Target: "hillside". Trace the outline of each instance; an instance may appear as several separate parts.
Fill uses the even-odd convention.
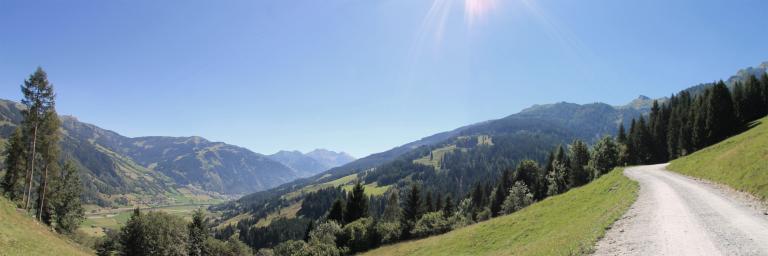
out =
[[[498,137],[507,142],[507,146],[518,145],[506,153],[517,159],[528,158],[540,159],[555,145],[568,143],[577,138],[593,142],[600,137],[607,134],[614,134],[619,124],[624,123],[644,113],[648,113],[652,99],[642,96],[625,106],[613,106],[602,103],[595,103],[582,105],[564,102],[544,105],[537,105],[512,115],[500,119],[487,121],[457,128],[453,130],[432,135],[417,141],[411,142],[384,152],[374,154],[361,158],[339,167],[334,168],[309,178],[301,179],[281,185],[273,189],[248,195],[231,204],[228,208],[257,204],[300,190],[306,187],[333,181],[349,175],[379,169],[386,164],[396,162],[410,162],[428,155],[431,150],[454,144],[461,137],[489,136],[492,140]],[[374,178],[368,177],[368,182],[372,183]]]
[[[265,156],[243,148],[219,142],[212,142],[200,137],[144,137],[130,138],[94,125],[81,122],[71,116],[62,116],[62,151],[80,167],[87,192],[84,197],[87,202],[104,206],[142,204],[169,204],[179,197],[194,198],[220,198],[226,194],[243,194],[268,189],[295,179],[300,176],[297,172]],[[0,100],[0,137],[7,138],[22,119],[20,111],[24,106],[12,101]]]
[[[362,255],[535,255],[582,255],[591,252],[594,244],[604,234],[606,229],[628,209],[636,197],[639,185],[624,176],[620,168],[585,186],[574,189],[564,194],[548,198],[515,213],[455,230],[445,234],[424,239],[390,245],[369,252]]]
[[[768,116],[755,122],[753,127],[747,131],[727,139],[719,143],[696,152],[688,156],[672,161],[667,169],[694,177],[701,178],[727,185],[738,190],[749,192],[763,200],[768,200]]]
[[[59,235],[49,231],[47,227],[16,211],[15,207],[4,197],[0,197],[0,255],[4,256],[23,255],[91,255],[88,249],[84,249],[77,244]]]

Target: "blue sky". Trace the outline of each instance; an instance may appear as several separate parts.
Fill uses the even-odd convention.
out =
[[[359,157],[467,124],[507,116],[533,104],[560,102],[624,104],[641,94],[660,98],[694,84],[728,77],[738,69],[768,61],[768,21],[765,17],[768,1],[650,0],[495,0],[461,0],[408,0],[152,1],[20,1],[0,0],[0,98],[20,100],[19,84],[39,65],[46,69],[58,92],[58,111],[128,136],[166,135],[171,136],[198,136],[243,146],[260,153],[272,153],[281,149],[311,150],[318,147],[345,151]]]

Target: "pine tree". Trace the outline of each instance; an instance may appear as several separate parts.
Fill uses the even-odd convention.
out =
[[[351,193],[349,194],[344,217],[344,221],[350,223],[361,218],[368,217],[369,213],[369,205],[367,196],[365,195],[364,188],[361,183],[358,182],[353,188]]]
[[[330,210],[329,211],[327,218],[328,220],[335,221],[337,224],[342,225],[344,224],[344,203],[341,199],[337,199],[333,204]]]
[[[209,231],[207,221],[204,213],[200,208],[193,213],[192,220],[188,225],[188,240],[189,238],[188,244],[189,248],[188,249],[189,256],[202,256],[203,252],[207,251],[205,247],[206,243],[205,242],[209,237]]]
[[[2,188],[6,195],[11,201],[15,201],[21,199],[22,195],[23,180],[24,170],[26,169],[25,158],[25,148],[21,130],[18,126],[9,139],[9,144],[5,152],[5,167],[6,172],[1,184]]]

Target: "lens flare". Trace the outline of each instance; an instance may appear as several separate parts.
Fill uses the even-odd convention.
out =
[[[471,26],[480,21],[486,18],[490,12],[498,7],[497,0],[464,0],[465,18],[468,25]]]

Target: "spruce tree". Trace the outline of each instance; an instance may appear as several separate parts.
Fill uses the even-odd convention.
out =
[[[403,214],[398,197],[398,193],[394,192],[389,195],[382,217],[382,221],[387,222],[395,222],[401,219]]]
[[[23,122],[22,122],[24,137],[29,140],[28,145],[29,147],[27,159],[29,162],[25,176],[26,180],[25,184],[23,200],[24,208],[29,210],[33,188],[35,181],[35,173],[39,167],[37,163],[40,159],[38,156],[38,139],[41,138],[39,129],[43,126],[44,120],[49,111],[54,111],[54,96],[53,87],[49,82],[45,72],[39,66],[36,71],[25,81],[21,88],[24,97],[21,102],[26,108],[22,110]],[[44,200],[37,200],[44,204]]]
[[[734,134],[736,130],[737,124],[734,111],[732,98],[727,87],[723,81],[720,81],[712,87],[708,105],[705,126],[707,131],[706,146],[711,145],[724,139]]]
[[[193,213],[192,220],[188,225],[188,246],[189,246],[188,250],[189,256],[202,256],[203,252],[207,251],[205,247],[206,243],[205,242],[209,237],[209,231],[207,222],[204,213],[200,208]]]
[[[741,82],[737,81],[734,85],[733,90],[733,94],[732,94],[735,112],[736,118],[741,126],[742,125],[749,121],[748,113],[749,111],[749,107],[747,103],[747,99],[745,93],[745,89]]]
[[[571,172],[569,178],[569,187],[577,187],[585,184],[589,182],[589,178],[590,176],[587,167],[590,157],[589,149],[585,143],[580,140],[575,140],[570,147],[569,155],[570,159],[569,168]],[[531,183],[526,182],[527,185]]]
[[[80,225],[85,218],[84,211],[80,198],[83,189],[81,183],[79,170],[73,162],[67,161],[62,170],[60,179],[54,180],[53,187],[56,192],[50,200],[56,225],[56,230],[60,233],[73,233]]]
[[[490,208],[492,216],[498,216],[501,212],[501,207],[508,194],[508,191],[511,186],[511,174],[508,170],[503,172],[502,176],[497,184],[492,200],[491,198],[491,203]],[[551,158],[554,159],[554,154],[550,153]]]
[[[333,204],[328,214],[327,219],[335,222],[340,225],[344,225],[344,203],[341,199],[337,199]]]
[[[433,197],[431,192],[427,193],[426,192],[425,205],[425,211],[427,212],[431,212],[434,210]]]
[[[8,140],[9,144],[5,152],[5,174],[1,183],[2,189],[6,196],[12,201],[16,201],[21,199],[23,191],[23,177],[26,166],[25,159],[25,149],[22,131],[21,128],[17,127],[14,132]]]
[[[623,121],[619,126],[617,138],[617,142],[621,144],[626,144],[627,142],[627,137],[624,126]]]
[[[453,215],[453,211],[454,205],[451,197],[450,194],[446,196],[445,203],[442,209],[444,216],[448,217]]]
[[[149,253],[145,247],[145,236],[144,232],[146,224],[144,220],[144,214],[137,207],[129,219],[121,230],[120,241],[121,247],[123,248],[122,255],[149,255]]]
[[[365,195],[364,188],[361,183],[358,182],[353,188],[351,193],[349,194],[345,210],[344,221],[350,223],[361,218],[368,217],[369,213],[369,204],[367,196]]]
[[[52,218],[52,212],[50,198],[55,196],[58,191],[49,189],[51,182],[61,178],[59,174],[60,170],[59,161],[59,143],[60,139],[59,132],[60,122],[54,109],[47,112],[40,127],[38,136],[39,154],[41,157],[41,165],[42,173],[39,187],[38,188],[38,199],[36,202],[36,208],[38,212],[38,218],[50,226]]]
[[[403,218],[402,222],[403,226],[404,237],[410,237],[410,233],[413,228],[415,224],[421,217],[424,212],[423,205],[421,198],[421,190],[416,184],[412,184],[411,188],[406,197],[405,204],[403,211]]]

